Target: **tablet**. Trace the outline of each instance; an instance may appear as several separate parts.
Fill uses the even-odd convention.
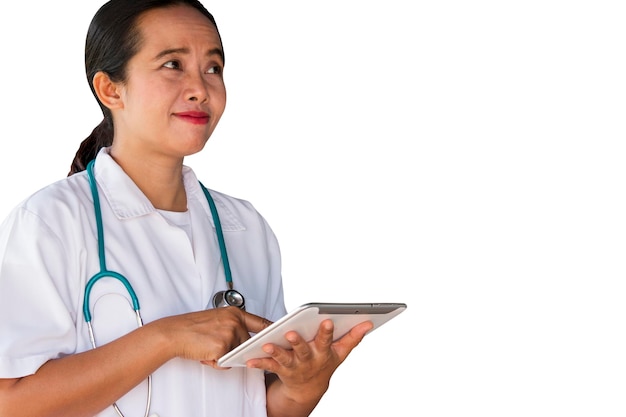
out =
[[[223,356],[217,361],[217,365],[223,367],[243,367],[249,359],[270,357],[261,349],[264,344],[271,343],[289,350],[290,345],[284,337],[287,332],[296,331],[307,341],[313,340],[323,319],[331,319],[334,323],[334,340],[341,338],[354,326],[365,321],[371,321],[374,326],[369,333],[405,310],[407,306],[403,303],[307,303],[290,312],[228,353]]]

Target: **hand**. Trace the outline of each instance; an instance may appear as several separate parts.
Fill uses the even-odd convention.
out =
[[[291,400],[301,404],[319,400],[327,389],[331,377],[337,368],[361,341],[367,332],[373,328],[373,324],[369,320],[354,327],[344,336],[333,343],[333,334],[334,326],[332,320],[326,320],[321,323],[315,338],[308,343],[296,332],[288,332],[285,336],[292,349],[285,349],[273,344],[264,345],[264,351],[271,357],[248,360],[247,366],[251,368],[259,368],[276,374],[282,383],[281,392]]]
[[[217,365],[217,360],[222,356],[246,340],[250,338],[250,332],[257,333],[270,325],[273,322],[259,316],[244,311],[235,307],[222,307],[164,318],[151,324],[159,326],[173,346],[175,356],[187,359],[198,360],[207,365],[220,369]]]

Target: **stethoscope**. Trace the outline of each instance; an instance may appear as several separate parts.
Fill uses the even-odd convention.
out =
[[[97,229],[100,272],[91,277],[87,283],[85,289],[83,308],[84,318],[88,328],[91,345],[95,350],[96,346],[94,332],[91,322],[92,318],[89,306],[90,294],[95,283],[102,278],[113,278],[118,280],[123,284],[130,296],[135,314],[138,328],[143,326],[143,320],[140,313],[140,307],[138,298],[128,279],[118,272],[110,271],[106,267],[103,223],[98,189],[93,171],[95,160],[91,160],[86,169],[93,198]],[[232,277],[220,220],[215,204],[206,187],[199,182],[210,207],[218,241],[228,290],[216,292],[212,299],[214,307],[221,307],[234,306],[245,310],[245,299],[241,293],[233,289]],[[152,375],[148,375],[148,389],[145,413],[144,417],[149,417],[150,411],[152,388]],[[113,402],[112,406],[120,417],[124,417],[117,404]],[[151,417],[159,417],[154,413]]]

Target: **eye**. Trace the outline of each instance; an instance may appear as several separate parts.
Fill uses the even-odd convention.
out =
[[[222,74],[222,67],[217,65],[215,66],[210,67],[207,71],[208,74]]]
[[[172,60],[173,61],[169,61],[162,65],[165,67],[171,69],[180,69],[181,67],[180,63],[178,61]]]

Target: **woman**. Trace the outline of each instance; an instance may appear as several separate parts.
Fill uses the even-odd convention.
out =
[[[248,202],[203,189],[190,168],[183,166],[184,157],[202,150],[224,111],[226,95],[222,74],[225,52],[213,16],[196,0],[111,0],[98,11],[90,25],[86,45],[87,78],[106,118],[82,144],[71,167],[70,176],[35,193],[14,209],[0,231],[0,416],[130,416],[150,414],[165,416],[308,416],[327,389],[331,375],[372,326],[369,322],[358,326],[337,342],[332,342],[332,322],[323,322],[314,341],[308,343],[292,332],[286,336],[294,350],[266,346],[270,357],[248,361],[247,368],[220,369],[215,360],[285,313],[278,244],[269,226]],[[235,288],[245,295],[245,310],[235,307],[213,308],[213,295],[227,289],[227,263],[220,251],[215,224],[223,228]],[[139,301],[143,326],[138,327],[127,285],[116,274],[127,278]],[[210,196],[219,212],[219,222],[211,216]],[[85,289],[93,276],[98,277],[86,298]]]

